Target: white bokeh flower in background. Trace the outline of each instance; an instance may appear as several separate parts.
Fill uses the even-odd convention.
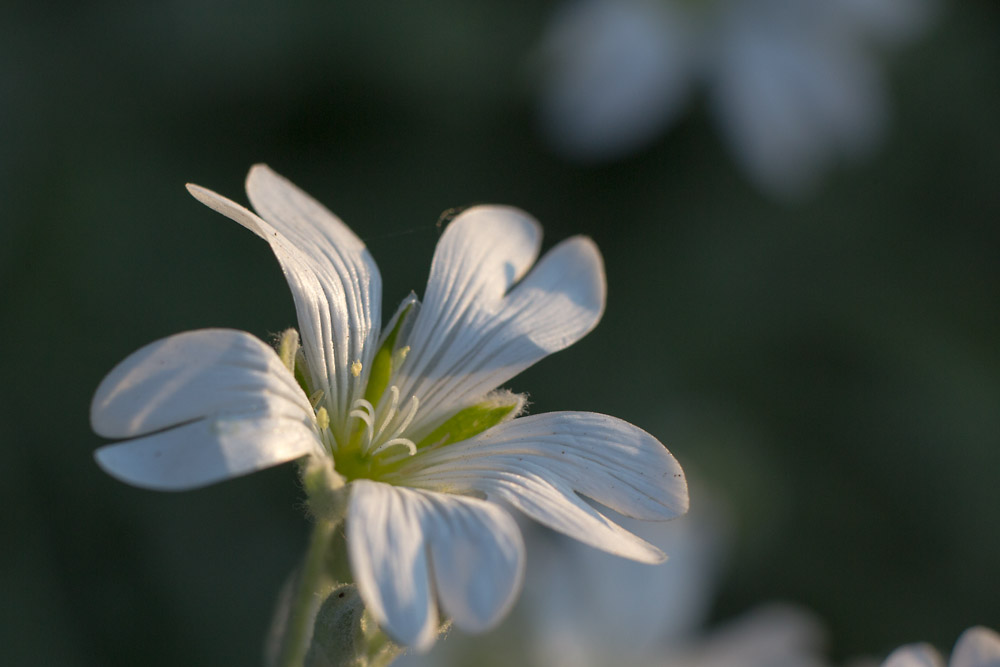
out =
[[[294,297],[301,334],[285,332],[277,351],[244,331],[210,329],[181,333],[145,346],[118,365],[99,386],[92,404],[92,425],[97,434],[126,441],[98,449],[96,459],[107,472],[130,484],[163,491],[195,488],[300,458],[313,508],[338,506],[345,519],[347,557],[361,599],[378,624],[397,642],[423,651],[434,643],[443,614],[459,629],[477,633],[494,626],[510,608],[521,589],[525,558],[521,532],[507,508],[512,507],[544,525],[610,553],[643,562],[662,561],[661,550],[618,525],[580,496],[629,516],[649,520],[671,519],[687,511],[687,487],[680,465],[654,437],[623,421],[595,413],[565,412],[520,417],[525,398],[497,387],[540,359],[575,342],[595,326],[604,309],[605,281],[602,259],[592,240],[578,236],[559,243],[536,263],[541,241],[540,225],[521,210],[485,205],[465,210],[448,225],[438,243],[423,301],[408,297],[385,328],[381,327],[381,278],[366,247],[338,218],[282,177],[261,164],[250,171],[245,187],[257,214],[202,187],[188,186],[195,198],[266,239],[279,260]],[[317,478],[324,487],[312,498]]]
[[[947,664],[935,648],[925,643],[907,645],[893,651],[884,662],[881,667],[945,667],[946,663],[948,667],[1000,667],[1000,636],[995,631],[981,626],[968,628],[958,639]]]
[[[615,519],[671,555],[666,563],[652,565],[620,560],[544,529],[526,529],[529,555],[525,592],[508,620],[482,644],[454,634],[437,645],[429,655],[402,657],[399,667],[457,667],[470,664],[501,665],[517,664],[532,667],[821,667],[828,664],[822,656],[825,634],[815,616],[795,606],[767,602],[723,624],[708,628],[706,622],[724,565],[726,545],[725,521],[712,502],[701,502],[685,517],[665,524],[641,524],[620,516]]]
[[[702,93],[739,167],[764,191],[783,198],[811,193],[830,166],[869,155],[885,135],[889,110],[883,60],[887,53],[922,33],[934,12],[931,0],[568,0],[554,15],[538,52],[540,129],[556,151],[572,159],[592,163],[615,160],[637,152],[661,136],[687,107],[694,95]]]

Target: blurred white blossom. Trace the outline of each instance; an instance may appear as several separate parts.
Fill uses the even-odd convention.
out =
[[[704,627],[722,565],[725,537],[721,517],[702,505],[686,516],[666,524],[641,525],[619,516],[614,518],[665,551],[670,559],[660,566],[629,563],[576,544],[554,533],[534,529],[526,531],[530,556],[524,595],[507,622],[492,635],[472,642],[460,636],[450,636],[426,656],[405,656],[397,663],[402,667],[429,665],[496,665],[519,664],[541,667],[634,667],[819,667],[826,664],[821,656],[824,632],[811,614],[785,604],[765,604],[708,631]]]
[[[1000,667],[1000,635],[988,628],[978,626],[967,629],[958,639],[951,655],[948,667]],[[903,646],[891,653],[881,667],[944,667],[945,663],[941,655],[929,644],[922,643]]]
[[[932,0],[568,0],[553,17],[540,48],[540,126],[555,149],[570,158],[588,162],[615,160],[640,150],[666,131],[700,89],[737,162],[758,187],[774,195],[791,196],[810,192],[832,163],[869,154],[885,134],[888,103],[881,60],[887,51],[914,38],[926,27],[932,14]]]

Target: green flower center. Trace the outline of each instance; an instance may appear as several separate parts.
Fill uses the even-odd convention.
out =
[[[394,369],[399,367],[409,352],[409,346],[397,348],[396,342],[401,324],[405,318],[405,311],[374,357],[363,398],[355,399],[347,416],[349,437],[338,439],[331,428],[331,416],[322,402],[324,392],[312,390],[313,385],[296,330],[290,329],[283,333],[278,344],[278,354],[311,401],[315,412],[315,422],[326,451],[330,453],[336,472],[347,480],[364,479],[382,480],[400,469],[417,453],[465,440],[517,415],[524,406],[525,397],[506,391],[497,391],[471,405],[455,410],[418,441],[407,436],[407,431],[419,412],[420,402],[417,396],[402,397],[397,385],[390,384]],[[360,361],[354,361],[349,370],[354,377],[360,377],[363,370]]]

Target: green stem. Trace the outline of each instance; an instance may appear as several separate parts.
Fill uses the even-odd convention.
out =
[[[296,584],[291,613],[289,614],[281,646],[281,652],[277,663],[278,667],[301,667],[308,649],[315,617],[322,600],[322,593],[332,585],[326,565],[326,559],[333,545],[333,539],[340,523],[318,518],[310,539],[306,557]]]

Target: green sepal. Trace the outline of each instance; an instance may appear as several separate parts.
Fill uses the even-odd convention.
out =
[[[412,302],[400,312],[395,324],[376,353],[372,363],[364,398],[375,406],[388,386],[393,371],[395,346],[400,331],[412,310]]]
[[[439,426],[416,445],[418,450],[430,446],[441,446],[468,439],[494,426],[517,416],[523,408],[526,401],[525,396],[507,391],[498,391],[491,394],[483,401],[459,411]]]
[[[313,396],[317,393],[322,397],[322,390],[313,393],[312,388],[313,385],[311,376],[309,372],[304,353],[300,347],[295,356],[294,376],[297,383],[310,398],[311,402],[318,402],[319,398],[313,400]]]

